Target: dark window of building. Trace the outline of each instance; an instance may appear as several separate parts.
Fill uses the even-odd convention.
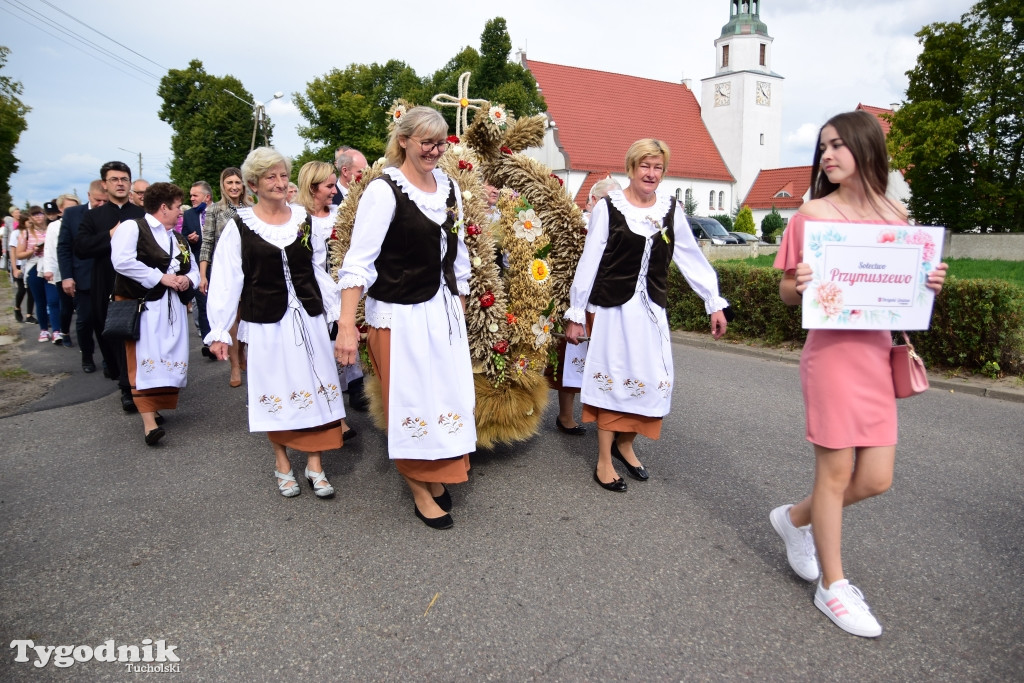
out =
[[[722,47],[722,67],[729,67],[729,47],[730,46],[726,45]]]
[[[766,66],[766,44],[762,43],[760,46],[760,53],[759,62],[761,66]]]

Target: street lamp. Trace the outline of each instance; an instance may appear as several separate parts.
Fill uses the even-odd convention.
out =
[[[224,92],[239,100],[253,108],[254,124],[250,148],[250,152],[254,149],[257,131],[263,123],[265,116],[265,103],[257,102],[249,102],[233,92],[227,89],[223,89]],[[283,92],[279,91],[274,93],[272,99],[279,99],[283,97]],[[266,133],[264,133],[265,145],[267,141]]]

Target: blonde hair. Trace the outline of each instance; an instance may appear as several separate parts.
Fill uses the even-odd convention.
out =
[[[57,207],[62,212],[68,201],[73,201],[76,205],[80,204],[80,201],[76,194],[70,193],[66,193],[59,196],[56,201]]]
[[[311,215],[319,209],[313,205],[315,188],[327,180],[335,172],[333,164],[321,161],[310,161],[302,166],[298,175],[298,186],[299,190],[297,200]]]
[[[254,190],[258,180],[262,177],[272,168],[283,163],[286,169],[286,173],[290,175],[291,169],[291,161],[272,147],[259,147],[250,152],[243,163],[241,169],[243,182]]]
[[[661,156],[666,172],[669,164],[670,154],[668,146],[663,142],[659,140],[651,138],[647,138],[638,140],[632,144],[627,152],[625,160],[627,175],[631,175],[642,160],[647,157],[652,157]]]
[[[400,137],[409,138],[416,134],[425,139],[433,139],[446,136],[448,131],[448,125],[443,116],[437,110],[423,106],[418,106],[411,109],[397,121],[390,135],[385,152],[386,165],[398,167],[404,163],[406,156],[406,151],[399,142]]]

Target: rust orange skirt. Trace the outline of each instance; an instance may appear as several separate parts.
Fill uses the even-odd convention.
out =
[[[137,362],[136,357],[136,342],[132,340],[125,340],[125,348],[128,374],[132,397],[137,408],[140,413],[153,412],[164,410],[176,409],[178,403],[179,387],[156,387],[144,390],[136,389]]]
[[[599,429],[608,431],[626,433],[633,432],[657,441],[660,436],[662,418],[637,415],[592,406],[586,403],[582,405],[582,423],[596,422]]]
[[[393,459],[399,473],[410,479],[423,482],[460,483],[467,481],[470,466],[468,453],[454,458],[435,460]],[[381,384],[382,398],[386,423],[388,418],[390,370],[391,329],[368,327],[367,347],[371,364]]]
[[[321,426],[302,429],[270,431],[266,434],[272,443],[308,453],[314,453],[342,448],[343,442],[341,424],[339,420]]]

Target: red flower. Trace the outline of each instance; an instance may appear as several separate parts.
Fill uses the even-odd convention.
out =
[[[482,232],[479,226],[473,224],[469,224],[466,229],[467,234],[472,236],[473,235],[478,235]]]
[[[551,173],[550,176],[558,181],[561,186],[564,186],[564,180],[559,177],[553,173]]]
[[[513,325],[517,322],[517,318],[516,317],[513,313],[509,312],[506,315],[506,320],[509,325]]]
[[[511,149],[505,146],[501,146],[503,147],[500,147],[500,151],[505,154],[510,155],[513,153]]]
[[[332,240],[336,240],[338,239],[336,229],[332,229],[332,231],[329,239]]]
[[[487,308],[491,306],[495,303],[495,297],[492,292],[488,291],[479,298],[480,303],[482,308]]]
[[[503,339],[499,341],[492,346],[493,351],[499,354],[504,354],[508,352],[509,348],[509,342]]]
[[[473,166],[470,162],[463,160],[459,160],[458,165],[459,170],[472,170]]]
[[[460,138],[455,135],[451,135],[447,137],[447,142],[454,144],[458,144],[460,142]]]

